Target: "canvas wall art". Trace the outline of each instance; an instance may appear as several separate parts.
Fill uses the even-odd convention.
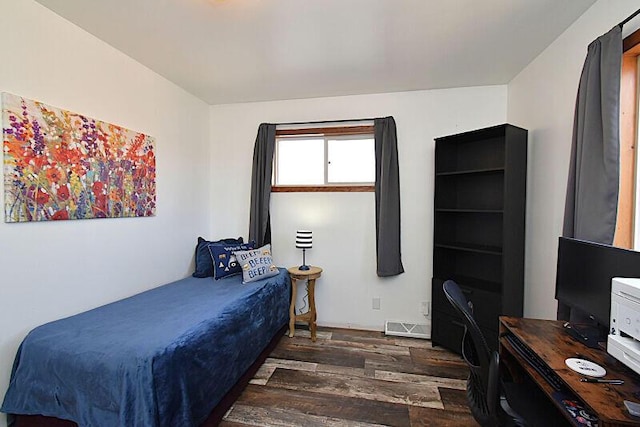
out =
[[[154,216],[156,204],[156,175],[154,141],[153,137],[118,126],[7,93],[2,93],[2,121],[4,148],[4,190],[5,222],[22,222],[56,220]]]

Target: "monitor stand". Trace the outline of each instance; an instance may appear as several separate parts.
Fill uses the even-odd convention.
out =
[[[565,322],[563,326],[565,330],[572,338],[590,348],[601,348],[599,342],[603,341],[599,326],[594,325],[574,324],[573,323]]]

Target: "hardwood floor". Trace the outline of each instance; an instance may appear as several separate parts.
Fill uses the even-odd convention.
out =
[[[439,347],[432,348],[430,341],[386,336],[380,332],[325,328],[319,328],[316,343],[311,342],[308,330],[296,329],[295,338],[284,337],[262,366],[245,390],[225,416],[220,426],[225,427],[258,426],[441,426],[477,426],[467,407],[465,393],[467,369],[461,358]]]

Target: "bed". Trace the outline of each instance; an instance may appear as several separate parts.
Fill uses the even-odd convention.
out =
[[[189,277],[77,315],[40,326],[29,333],[18,349],[8,390],[0,410],[8,414],[38,415],[72,421],[82,426],[104,426],[185,427],[201,425],[270,343],[277,342],[289,320],[290,280],[287,271],[280,268],[277,276],[242,285],[241,275],[220,280]]]

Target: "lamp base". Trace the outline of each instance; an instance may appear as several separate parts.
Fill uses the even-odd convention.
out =
[[[302,271],[307,271],[311,268],[307,265],[306,264],[306,248],[303,248],[303,264],[297,268]]]

